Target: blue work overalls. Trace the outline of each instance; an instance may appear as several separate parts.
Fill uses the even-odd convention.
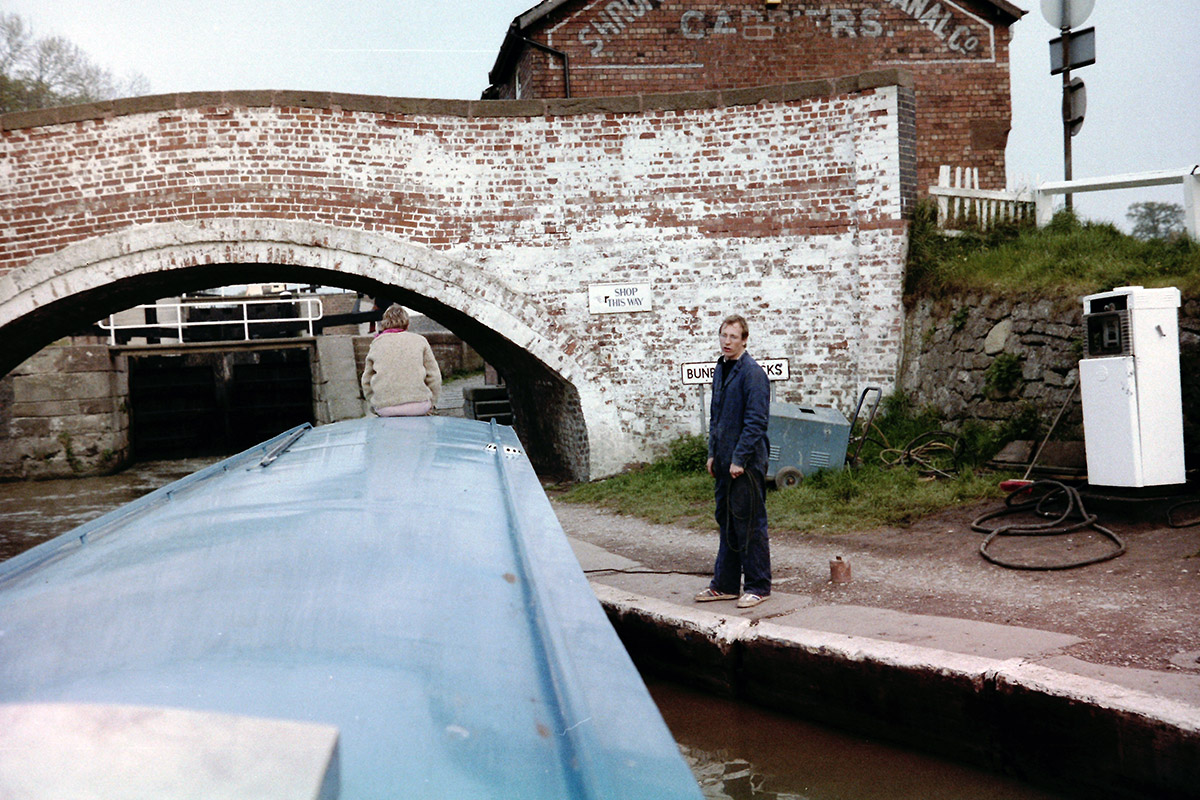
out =
[[[708,452],[713,461],[715,481],[716,518],[720,529],[720,539],[711,588],[720,593],[737,594],[744,574],[744,592],[766,597],[771,592],[771,573],[765,502],[765,474],[768,458],[767,426],[770,402],[769,381],[764,371],[747,352],[729,364],[722,358],[718,360],[713,377]],[[735,481],[729,474],[730,463],[740,464],[746,472]]]

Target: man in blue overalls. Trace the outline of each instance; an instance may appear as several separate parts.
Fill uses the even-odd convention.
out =
[[[708,588],[696,595],[696,602],[737,599],[737,608],[751,608],[764,601],[771,592],[771,573],[765,502],[765,474],[768,458],[767,428],[770,402],[769,381],[764,371],[746,351],[748,326],[743,316],[731,315],[722,322],[720,329],[721,356],[714,371],[711,402],[707,468],[715,479],[716,518],[720,529],[720,539],[713,578]]]

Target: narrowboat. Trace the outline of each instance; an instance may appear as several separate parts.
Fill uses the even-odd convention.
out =
[[[0,564],[0,797],[402,798],[700,798],[700,790],[639,676],[595,598],[513,429],[456,417],[368,418],[315,427],[304,424]]]

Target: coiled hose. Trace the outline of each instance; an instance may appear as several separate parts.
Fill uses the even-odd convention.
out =
[[[891,448],[884,437],[883,448],[880,453],[880,459],[886,466],[891,467],[900,465],[915,466],[924,474],[947,478],[954,478],[959,471],[959,463],[963,449],[963,442],[960,436],[952,432],[941,430],[933,430],[916,436],[902,448]],[[883,434],[876,428],[876,432],[883,438]]]
[[[1065,570],[1107,561],[1122,555],[1127,550],[1124,541],[1113,531],[1097,523],[1097,516],[1087,513],[1077,490],[1057,481],[1041,480],[1007,496],[1004,509],[979,516],[971,525],[972,530],[989,534],[980,546],[980,554],[990,562],[1006,568],[1022,570]],[[1115,544],[1115,549],[1105,554],[1076,561],[1053,564],[1022,564],[999,558],[989,551],[989,547],[999,536],[1047,536],[1068,534],[1085,528],[1091,528]],[[994,528],[984,527],[984,522],[1013,514],[1031,512],[1050,521],[1045,523],[1021,525],[1015,523]],[[1050,506],[1063,502],[1061,513],[1049,510]],[[1030,498],[1023,501],[1018,498]]]

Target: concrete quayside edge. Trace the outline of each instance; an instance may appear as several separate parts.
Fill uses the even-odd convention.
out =
[[[773,621],[682,605],[592,580],[593,589],[638,666],[666,678],[851,731],[881,737],[963,761],[1057,791],[1088,797],[1135,798],[1200,798],[1200,707],[1191,703],[1036,664],[1023,657],[994,658],[834,632],[805,629]]]

